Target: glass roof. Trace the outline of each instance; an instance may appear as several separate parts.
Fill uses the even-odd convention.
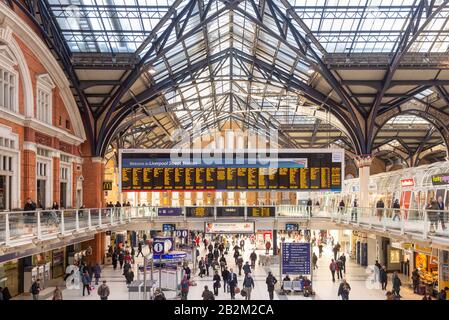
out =
[[[365,53],[392,52],[396,49],[400,39],[407,27],[412,12],[416,11],[419,1],[413,0],[289,0],[297,14],[311,30],[313,34],[328,53]],[[48,0],[50,8],[72,52],[102,52],[127,53],[135,52],[157,25],[175,2],[174,0]],[[447,52],[449,43],[449,8],[445,8],[434,17],[410,48],[410,52]],[[210,23],[209,39],[213,40],[230,34],[229,30],[224,33],[221,27],[230,24],[237,26],[234,31],[252,42],[251,35],[254,31],[254,24],[247,19],[243,21],[237,16],[232,22],[229,15],[223,15]],[[271,14],[266,14],[263,22],[274,31],[277,27]],[[238,6],[254,16],[255,12],[247,0]],[[224,6],[223,1],[215,0],[211,7],[211,12],[217,11]],[[192,27],[199,20],[198,9],[188,23]],[[170,25],[171,19],[167,19],[156,33],[160,34]],[[177,7],[179,13],[190,1],[185,0]],[[290,32],[286,35],[293,44],[294,39]],[[274,0],[275,4],[282,8],[281,0]],[[297,23],[292,19],[293,25],[302,33]],[[444,1],[435,0],[435,8]],[[263,33],[258,39],[264,40]],[[421,27],[425,19],[421,19]]]
[[[430,123],[426,120],[420,117],[413,115],[398,115],[387,122],[388,125],[425,125]]]

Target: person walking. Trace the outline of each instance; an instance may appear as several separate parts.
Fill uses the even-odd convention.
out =
[[[138,244],[138,252],[136,256],[137,257],[139,257],[139,255],[143,255],[141,256],[144,257],[142,250],[142,244],[140,241]]]
[[[399,277],[397,272],[395,271],[392,278],[392,286],[393,288],[392,293],[396,296],[401,297],[400,295],[400,291],[402,283]]]
[[[117,267],[118,257],[117,253],[115,250],[112,255],[112,262],[113,268],[115,271]]]
[[[204,290],[202,294],[203,301],[204,300],[215,300],[214,294],[209,290],[207,284],[205,287],[204,285]]]
[[[445,215],[444,208],[445,210],[445,205],[443,201],[443,197],[442,196],[438,196],[437,202],[438,212],[438,218],[441,224],[441,226],[443,231],[446,230],[445,221]],[[438,228],[438,225],[437,226]]]
[[[189,266],[188,267],[188,263],[184,268],[184,272],[186,276],[187,274],[187,279],[190,280],[191,278],[191,270]]]
[[[254,281],[251,275],[251,273],[247,273],[249,274],[246,274],[243,283],[243,290],[244,290],[246,294],[245,296],[245,300],[251,300],[251,294],[252,290],[254,287]]]
[[[245,276],[249,273],[251,273],[251,265],[250,267],[248,260],[243,267],[243,269]]]
[[[396,221],[396,219],[401,220],[401,214],[399,201],[400,200],[396,199],[393,204],[393,211],[394,215],[393,216],[392,221]]]
[[[432,200],[428,206],[426,207],[427,211],[428,219],[430,222],[430,227],[429,232],[434,233],[435,233],[437,227],[438,221],[438,214],[437,209],[438,211],[438,206],[437,201],[433,200]]]
[[[268,272],[268,275],[266,279],[267,289],[267,290],[269,294],[269,299],[272,300],[273,300],[274,296],[274,290],[275,286],[278,281],[277,280],[272,274],[272,272]]]
[[[381,198],[377,201],[376,206],[377,210],[377,214],[379,221],[381,221],[383,217],[385,205],[382,198]]]
[[[265,246],[266,251],[266,255],[270,255],[269,254],[271,247],[271,243],[270,241],[266,241]]]
[[[333,248],[334,258],[335,262],[337,260],[338,254],[340,250],[341,246],[338,241]]]
[[[95,281],[95,285],[98,285],[99,281],[99,280],[101,277],[101,268],[98,263],[94,266],[93,270]]]
[[[63,300],[62,293],[62,291],[58,288],[60,287],[56,286],[54,292],[53,290],[53,295],[52,300]]]
[[[238,283],[237,274],[233,272],[233,271],[232,267],[229,271],[228,283],[229,285],[229,290],[231,297],[232,300],[236,299],[235,298],[235,288],[237,287]]]
[[[88,296],[89,294],[90,296],[90,291],[91,279],[88,273],[89,272],[84,272],[83,276],[82,277],[82,282],[83,286],[82,295],[85,296],[85,290],[87,289]]]
[[[346,274],[346,257],[344,252],[343,252],[339,259],[342,263],[343,272]]]
[[[128,272],[125,278],[126,278],[126,284],[129,285],[133,282],[134,277],[134,273],[132,269],[132,267]]]
[[[382,267],[378,261],[379,260],[375,260],[374,269],[373,267],[374,271],[374,282],[375,282],[379,281],[380,283],[380,271]]]
[[[321,242],[318,244],[319,254],[320,259],[322,257],[323,249],[323,244]]]
[[[97,290],[97,294],[99,295],[101,300],[108,300],[108,298],[110,294],[110,290],[107,284],[106,280],[103,280],[103,283],[99,286]]]
[[[223,271],[222,270],[222,275],[224,291],[226,294],[227,288],[229,285],[229,277],[230,273],[226,266],[225,267]]]
[[[337,267],[336,263],[334,259],[331,259],[331,264],[330,262],[329,268],[331,272],[332,276],[332,281],[335,282],[335,274]]]
[[[32,284],[30,291],[33,297],[33,300],[39,300],[39,294],[41,290],[40,284],[40,280],[38,277]]]
[[[241,272],[243,267],[243,258],[240,254],[237,259],[237,264],[239,271],[239,276],[241,276]]]
[[[189,280],[188,280],[186,275],[184,275],[184,277],[182,281],[181,282],[181,300],[187,300],[188,295],[189,291]]]
[[[255,268],[255,264],[257,259],[257,255],[254,249],[250,256],[251,264],[251,268],[253,269]]]
[[[215,273],[213,277],[213,287],[215,296],[218,296],[218,290],[221,286],[221,279],[219,274],[218,271],[215,271]]]
[[[123,267],[124,262],[124,258],[125,258],[123,253],[121,250],[118,255],[118,259],[120,267],[121,270]]]
[[[381,283],[381,288],[383,291],[387,290],[388,274],[387,276],[386,268],[384,265],[380,270],[379,275],[379,279]]]
[[[312,266],[313,270],[317,269],[318,268],[317,263],[318,258],[315,253],[316,252],[313,252],[312,259]]]
[[[245,240],[243,237],[240,241],[240,247],[243,253],[244,251],[245,253]]]
[[[351,221],[356,222],[357,222],[358,209],[358,205],[357,200],[356,198],[353,203],[353,206],[351,216]]]
[[[341,260],[337,260],[336,262],[337,268],[336,270],[338,279],[343,279],[343,264]]]
[[[414,293],[418,293],[418,288],[420,280],[419,272],[418,269],[415,268],[413,272],[412,273],[412,279],[413,289]]]
[[[312,217],[312,200],[310,197],[307,202],[307,206],[306,208],[307,214],[310,216],[308,217]]]
[[[349,295],[351,288],[349,284],[347,283],[346,279],[343,279],[339,287],[338,292],[338,296],[341,296],[342,300],[349,300]]]
[[[205,264],[204,257],[201,257],[200,262],[199,260],[198,266],[200,271],[199,273],[199,277],[201,278],[205,275],[206,271],[205,268],[206,268]]]

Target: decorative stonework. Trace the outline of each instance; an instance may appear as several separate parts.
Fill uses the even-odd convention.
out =
[[[72,146],[66,143],[60,141],[59,144],[59,150],[64,152],[66,153],[70,153],[71,155],[72,151]]]
[[[36,132],[35,135],[35,140],[37,144],[46,145],[44,146],[52,147],[52,137],[46,135],[38,132]]]
[[[370,167],[372,163],[373,159],[372,155],[361,155],[355,157],[354,160],[355,163],[358,168],[366,167]]]
[[[0,28],[0,41],[4,42],[5,43],[10,43],[12,38],[12,30],[9,26],[5,26]]]

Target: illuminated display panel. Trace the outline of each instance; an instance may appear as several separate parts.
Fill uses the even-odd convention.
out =
[[[143,191],[206,191],[291,190],[302,191],[319,190],[340,191],[343,180],[344,151],[340,149],[323,149],[297,150],[285,149],[279,150],[275,158],[262,160],[257,156],[245,150],[232,154],[224,154],[220,157],[216,154],[212,161],[197,151],[188,150],[181,159],[172,160],[170,151],[157,149],[153,150],[119,150],[121,176],[120,187],[122,192]]]

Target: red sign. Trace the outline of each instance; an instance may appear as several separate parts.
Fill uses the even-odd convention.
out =
[[[414,185],[414,178],[411,178],[407,179],[403,179],[399,180],[401,181],[401,187],[413,187]]]

